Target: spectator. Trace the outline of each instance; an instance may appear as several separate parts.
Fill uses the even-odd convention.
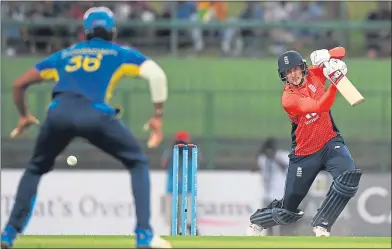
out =
[[[78,20],[82,20],[83,18],[84,13],[82,7],[79,3],[72,3],[72,4],[69,11],[67,16],[73,19]]]
[[[263,12],[261,4],[257,2],[246,2],[246,5],[244,9],[240,15],[240,18],[244,20],[262,20],[263,18]]]
[[[158,12],[147,2],[149,1],[132,1],[129,3],[131,7],[131,19],[135,19],[149,21],[149,19],[155,19],[156,16],[158,16]]]
[[[264,18],[266,22],[283,22],[293,20],[292,16],[295,9],[299,3],[297,2],[275,1],[277,2],[264,2]],[[287,50],[287,47],[292,45],[295,41],[295,38],[291,31],[283,28],[275,28],[268,31],[269,37],[271,38],[272,42],[269,48],[270,52],[274,54],[280,54]]]
[[[165,20],[176,19],[179,21],[191,21],[193,16],[196,12],[196,3],[191,1],[176,1],[174,2],[166,2],[164,3],[162,15],[160,17]],[[187,47],[192,45],[193,38],[191,40],[193,29],[179,29],[178,32],[179,39],[178,40],[178,44],[179,48]],[[167,28],[163,28],[158,30],[157,31],[157,36],[165,39],[165,45],[166,43],[169,50],[170,46],[169,38],[171,34],[171,29]]]
[[[191,138],[188,132],[184,131],[178,131],[175,136],[173,142],[167,150],[163,153],[161,160],[161,167],[167,171],[166,197],[164,203],[164,214],[169,226],[171,226],[172,214],[172,201],[173,187],[172,183],[173,177],[173,164],[172,159],[173,149],[174,145],[179,144],[187,144],[191,143]],[[188,157],[189,158],[188,163],[189,167],[188,168],[188,207],[191,207],[191,196],[190,198],[192,184],[191,177],[191,161],[192,149],[190,149]],[[179,178],[179,186],[183,185],[182,184],[182,178],[181,180],[182,172],[182,151],[180,148],[179,153],[179,166],[178,170]],[[178,206],[179,204],[178,213],[178,221],[180,221],[181,213],[181,207],[180,209],[181,201],[181,190],[179,187],[178,194]],[[191,212],[188,212],[188,235],[190,231],[190,224]],[[178,231],[181,231],[180,222],[178,222]]]
[[[368,50],[368,57],[373,58],[387,56],[391,56],[391,30],[381,29],[372,29],[374,30],[369,30],[365,33],[367,50]],[[377,21],[391,21],[391,2],[377,2],[378,8],[368,13],[367,20],[368,22]]]
[[[46,32],[47,32],[47,36],[49,36],[48,48],[47,49],[48,51],[59,50],[65,47],[70,45],[69,37],[70,35],[69,28],[65,25],[62,25],[58,26],[48,26]],[[56,1],[45,1],[42,6],[43,10],[43,17],[46,18],[56,18],[61,17],[62,12],[61,5]],[[46,38],[41,38],[44,39]]]
[[[196,8],[196,13],[191,17],[192,21],[197,21],[208,22],[212,19],[213,13],[213,9],[210,2],[204,1],[202,1],[197,3]],[[196,53],[200,53],[204,48],[205,47],[203,29],[199,28],[193,28],[191,32],[194,45],[194,50]]]
[[[226,2],[222,1],[201,1],[197,3],[197,14],[193,16],[193,20],[198,20],[203,22],[218,21],[226,21],[227,17],[228,7]],[[195,47],[195,51],[198,53],[202,51],[205,47],[204,42],[204,32],[199,28],[195,28],[192,32],[192,37],[194,41]],[[219,35],[217,36],[222,36],[221,48],[224,52],[225,41],[230,37],[226,32],[226,30],[216,30],[211,34],[214,36]]]
[[[262,34],[262,30],[258,29],[250,28],[244,28],[240,30],[240,35],[243,41],[243,45],[245,48],[245,50],[251,52],[248,54],[254,54],[257,50],[256,45],[257,47],[257,41],[262,38],[260,37]],[[240,19],[243,20],[255,20],[264,21],[263,12],[263,10],[261,4],[257,2],[246,2],[246,6],[240,15]]]
[[[120,22],[129,21],[131,18],[132,12],[133,10],[131,4],[128,2],[118,2],[113,6],[113,10],[116,17],[116,20]],[[117,35],[122,38],[127,39],[134,37],[136,33],[135,29],[131,27],[120,27],[117,31]]]
[[[323,13],[323,9],[320,3],[316,2],[317,3],[306,2],[308,1],[299,2],[299,5],[295,7],[292,13],[292,18],[295,20],[306,23],[313,22],[321,21],[324,16]],[[295,29],[293,30],[296,37],[296,49],[299,50],[305,45],[310,42],[312,42],[320,36],[319,31],[317,30],[306,28],[302,28],[300,29]]]
[[[7,38],[5,46],[6,46],[6,54],[10,56],[15,56],[16,52],[15,44],[18,44],[22,38],[22,35],[26,33],[27,29],[21,28],[17,25],[13,25],[11,26],[6,26],[3,31],[3,35]],[[1,16],[11,18],[15,20],[24,20],[26,13],[26,5],[19,5],[18,3],[10,2],[1,2]]]
[[[28,37],[29,37],[27,42],[30,48],[30,52],[34,54],[38,51],[42,51],[43,50],[47,53],[52,53],[53,37],[55,35],[53,27],[48,23],[48,25],[34,26],[28,29]],[[42,2],[34,2],[34,6],[28,14],[29,18],[36,19],[50,18],[54,18],[56,14],[53,9],[53,5],[49,2],[50,3]]]
[[[130,2],[131,8],[131,19],[142,20],[140,21],[146,22],[150,22],[155,20],[158,15],[158,12],[152,7],[148,1],[132,1]],[[155,39],[155,29],[153,28],[137,27],[139,28],[133,28],[131,29],[135,32],[133,37],[142,37],[146,40],[143,43],[144,46],[152,45],[152,44]],[[130,30],[129,28],[126,29]]]
[[[194,2],[188,1],[185,2],[179,1],[177,4],[176,18],[179,20],[190,20],[192,16],[192,15],[196,13],[196,5]]]
[[[15,20],[23,20],[25,19],[26,11],[26,5],[19,5],[18,3],[12,2],[2,2],[1,5],[1,12],[2,16],[10,17],[11,18]]]
[[[120,2],[116,4],[113,10],[114,14],[116,17],[116,21],[124,21],[129,19],[131,14],[132,9],[129,3],[127,2]]]
[[[83,6],[79,3],[75,3],[77,2],[73,3],[72,4],[68,13],[67,14],[68,17],[73,19],[76,20],[81,20],[83,19],[84,11],[85,13]],[[80,41],[84,40],[84,31],[82,27],[80,26],[81,27],[77,27],[76,30],[73,30],[77,37],[77,40]]]

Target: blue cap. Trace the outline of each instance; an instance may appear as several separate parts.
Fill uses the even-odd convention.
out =
[[[83,19],[83,26],[85,30],[92,32],[95,27],[102,27],[106,29],[108,31],[112,31],[115,27],[115,21],[113,12],[108,8],[106,7],[92,7],[85,12]]]

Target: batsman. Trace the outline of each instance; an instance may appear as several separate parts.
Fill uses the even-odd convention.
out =
[[[357,169],[343,138],[334,121],[330,110],[334,102],[338,90],[333,83],[326,90],[324,84],[326,80],[330,81],[337,71],[347,75],[347,65],[341,60],[345,55],[332,58],[328,50],[324,49],[312,52],[311,57],[312,66],[308,67],[304,58],[297,51],[287,51],[278,58],[278,70],[279,76],[284,85],[284,90],[282,96],[282,105],[292,124],[291,138],[292,142],[292,150],[289,156],[289,165],[283,199],[275,200],[266,207],[258,210],[249,218],[251,223],[247,231],[247,236],[260,236],[263,229],[267,229],[277,225],[285,225],[299,220],[304,216],[304,212],[298,209],[298,207],[307,194],[312,184],[319,172],[326,171],[330,173],[333,178],[333,182],[324,201],[319,208],[311,223],[314,232],[317,237],[323,236],[328,237],[335,222],[350,200],[356,193],[358,189],[362,171]]]

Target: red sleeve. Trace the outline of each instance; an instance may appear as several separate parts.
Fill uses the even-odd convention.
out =
[[[311,71],[315,76],[320,77],[325,77],[323,73],[323,67],[321,66],[309,66],[309,71]]]
[[[299,95],[292,93],[285,93],[282,97],[282,104],[284,109],[290,114],[294,116],[303,115],[308,113],[317,112],[315,113],[325,112],[329,111],[333,104],[337,93],[337,89],[335,86],[331,85],[320,100],[317,100],[309,98],[303,97]]]
[[[324,75],[323,71],[323,67],[315,66],[309,66],[309,72],[311,76],[312,74],[312,76],[317,78],[322,85],[324,85],[324,84],[327,79]]]

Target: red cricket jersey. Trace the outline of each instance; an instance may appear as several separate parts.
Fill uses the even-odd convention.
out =
[[[316,67],[310,66],[309,73],[306,77],[306,81],[300,88],[292,85],[287,85],[284,90],[282,97],[282,105],[292,123],[292,147],[296,156],[303,156],[313,154],[319,150],[332,138],[340,134],[331,116],[330,109],[335,99],[337,91],[337,87],[331,86],[326,91],[324,84],[326,79],[324,75],[321,67]]]

